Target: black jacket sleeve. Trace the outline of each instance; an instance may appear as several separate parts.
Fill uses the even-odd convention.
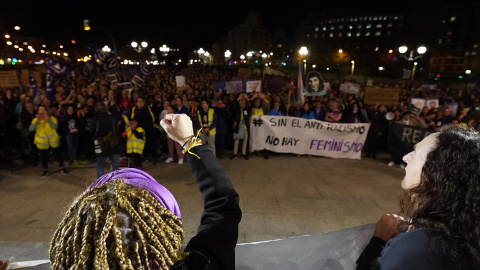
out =
[[[356,262],[357,264],[356,270],[368,270],[373,269],[372,266],[373,261],[378,257],[379,257],[382,251],[385,246],[386,242],[383,239],[373,236],[359,257]]]
[[[241,219],[242,214],[239,204],[239,197],[228,177],[207,144],[203,145],[192,148],[191,151],[200,157],[200,159],[190,154],[187,154],[187,159],[194,174],[204,202],[204,211],[201,218],[201,222],[196,234],[188,243],[185,251],[197,251],[205,255],[211,260],[208,269],[219,269],[228,270],[235,269],[235,254],[234,250],[238,239],[238,225]]]

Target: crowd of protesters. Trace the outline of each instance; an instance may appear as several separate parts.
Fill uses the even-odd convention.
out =
[[[191,67],[181,70],[174,68],[161,67],[153,71],[154,76],[145,78],[142,86],[135,85],[132,91],[119,88],[118,83],[131,81],[132,76],[116,71],[117,82],[109,82],[104,74],[98,73],[92,82],[79,75],[55,79],[55,93],[50,98],[44,87],[35,88],[27,87],[0,88],[0,156],[3,164],[9,164],[14,158],[33,166],[41,163],[44,170],[43,175],[48,175],[48,151],[53,153],[63,173],[67,173],[64,160],[71,165],[82,159],[97,163],[99,158],[95,153],[96,132],[99,128],[95,126],[96,104],[104,104],[108,115],[114,120],[114,127],[120,134],[121,145],[117,155],[133,157],[131,167],[142,169],[142,163],[176,162],[182,165],[184,156],[181,145],[170,139],[158,124],[167,113],[181,113],[189,115],[204,144],[209,144],[218,159],[228,157],[232,159],[242,157],[248,160],[250,155],[255,154],[269,159],[268,151],[250,153],[248,149],[249,117],[255,115],[275,115],[306,118],[339,123],[371,123],[364,153],[373,159],[386,141],[389,127],[392,123],[416,126],[434,131],[439,130],[443,124],[457,123],[478,127],[480,107],[480,95],[474,90],[439,88],[434,90],[410,89],[396,85],[381,85],[382,87],[403,88],[396,106],[380,104],[363,104],[363,90],[358,95],[339,91],[341,80],[329,80],[330,88],[323,96],[306,96],[304,102],[297,100],[296,86],[292,88],[290,76],[253,74],[252,79],[262,80],[262,92],[250,93],[226,93],[225,89],[214,89],[213,81],[229,81],[237,75],[237,70],[230,67]],[[438,100],[438,106],[422,108],[419,114],[412,113],[410,102],[413,97]],[[285,83],[282,91],[266,92],[268,80],[282,79]],[[177,75],[185,75],[186,87],[177,90],[175,79]],[[452,111],[452,103],[457,110]],[[360,82],[362,90],[365,85]]]

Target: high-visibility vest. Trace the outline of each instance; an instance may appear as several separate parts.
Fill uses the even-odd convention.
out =
[[[209,127],[212,123],[214,116],[214,110],[211,108],[208,109],[207,123],[205,127]],[[197,111],[197,112],[199,123],[201,128],[203,128],[203,122],[201,118],[200,110]],[[209,130],[208,134],[211,136],[215,135],[216,133],[216,127],[214,128]]]
[[[35,133],[34,142],[38,149],[45,150],[49,148],[49,147],[53,148],[57,148],[59,145],[60,139],[58,134],[55,128],[54,128],[44,120],[38,121],[38,119],[34,118],[31,123],[32,124],[39,122],[36,128]],[[57,119],[53,116],[48,117],[53,124],[58,124]]]
[[[150,107],[146,106],[152,118],[152,122],[155,122],[155,117]],[[133,119],[135,115],[135,111],[136,107],[133,107],[131,111],[131,114],[130,119]]]
[[[126,152],[129,154],[133,153],[142,154],[144,149],[145,143],[145,132],[141,127],[137,127],[136,130],[137,132],[142,133],[144,134],[143,139],[138,139],[135,135],[130,128],[126,133],[127,137]]]

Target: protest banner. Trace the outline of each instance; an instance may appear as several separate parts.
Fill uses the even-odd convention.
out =
[[[394,159],[401,160],[403,156],[414,150],[414,145],[422,141],[425,137],[434,132],[433,131],[418,127],[393,123],[389,126],[388,143],[388,148],[391,155]]]
[[[247,81],[246,84],[246,92],[248,93],[255,92],[259,92],[261,91],[261,87],[262,83],[261,80],[256,80],[254,81]]]
[[[360,159],[362,150],[368,133],[369,125],[361,123],[353,124],[333,123],[315,120],[294,117],[268,116],[254,116],[251,118],[250,131],[250,151],[267,149],[271,151],[285,153],[306,154],[336,158],[341,158]]]
[[[371,104],[394,105],[398,105],[398,102],[401,91],[401,89],[393,88],[381,88],[369,87],[365,87],[364,104]]]
[[[231,82],[226,82],[226,92],[227,94],[236,93],[241,93],[242,89],[242,81],[229,81]]]
[[[310,235],[250,243],[238,243],[235,249],[236,270],[316,270],[320,269],[331,270],[350,270],[356,268],[356,261],[374,233],[375,224],[374,223],[326,233]]]
[[[325,233],[247,243],[237,243],[235,250],[235,270],[333,270],[350,270],[356,268],[356,261],[374,233],[375,224],[368,224]],[[50,242],[14,242],[0,241],[0,254],[6,254],[6,258],[14,254],[16,260],[12,264],[39,270],[50,269],[49,261],[46,257],[50,246]]]
[[[18,75],[16,70],[11,70],[13,71],[0,71],[0,87],[19,87],[20,85],[19,78],[18,80]]]

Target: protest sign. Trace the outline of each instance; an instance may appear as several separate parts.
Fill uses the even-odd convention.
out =
[[[421,110],[425,106],[426,102],[426,100],[422,98],[411,98],[411,104],[415,106],[417,108]]]
[[[185,76],[177,76],[175,77],[176,81],[176,86],[177,88],[181,87],[185,87]]]
[[[437,99],[430,99],[426,101],[426,106],[430,107],[429,108],[429,109],[438,108],[439,106],[439,100]]]
[[[353,124],[333,123],[309,119],[293,117],[271,116],[254,116],[251,118],[250,131],[250,151],[265,149],[276,152],[302,154],[306,154],[336,158],[341,158],[360,159],[362,151],[368,131],[370,125],[361,123]]]
[[[358,94],[358,93],[360,90],[360,86],[361,85],[348,82],[346,82],[341,84],[339,90],[346,93],[354,94]]]
[[[249,68],[238,68],[238,77],[243,78],[250,78],[251,76],[252,70]]]
[[[23,69],[22,68],[20,78],[21,76],[21,82],[23,85],[27,85],[30,86],[30,71],[27,69]],[[41,72],[39,71],[33,71],[33,74],[37,87],[41,87],[42,78],[41,76]]]
[[[401,91],[401,89],[391,88],[384,88],[366,87],[365,89],[364,102],[366,104],[371,104],[394,105],[398,105],[398,102]]]
[[[246,84],[246,91],[247,93],[256,92],[260,92],[261,90],[261,84],[262,86],[261,80],[256,80],[254,81],[247,81]]]
[[[20,85],[16,69],[11,71],[0,71],[0,87],[19,87]]]
[[[241,93],[242,89],[242,81],[229,81],[231,82],[226,82],[226,92],[227,94],[236,93]]]

